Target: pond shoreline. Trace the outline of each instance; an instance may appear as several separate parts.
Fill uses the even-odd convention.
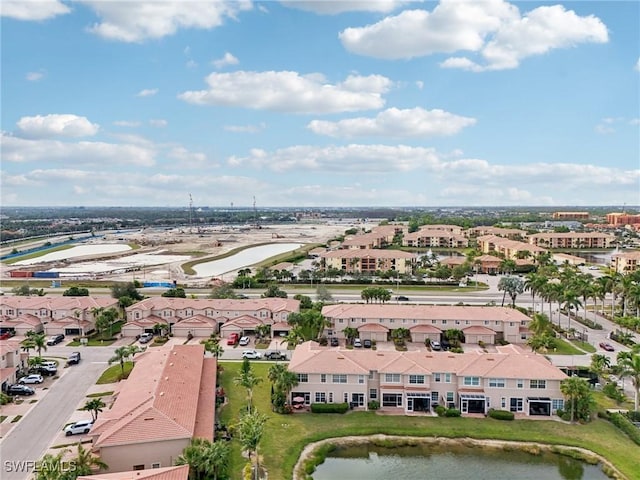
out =
[[[436,445],[459,445],[484,448],[521,450],[533,454],[544,451],[568,456],[592,464],[599,463],[604,473],[611,478],[618,480],[629,480],[610,461],[598,454],[585,448],[560,445],[547,444],[536,442],[525,442],[487,439],[434,437],[397,436],[382,434],[375,435],[336,437],[326,439],[308,444],[304,448],[293,470],[293,480],[304,480],[311,477],[306,472],[310,462],[314,461],[314,454],[324,447],[331,445],[343,446],[369,444],[382,444],[386,446],[406,446],[410,444]]]

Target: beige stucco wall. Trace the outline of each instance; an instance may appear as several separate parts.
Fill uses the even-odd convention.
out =
[[[135,465],[144,465],[146,469],[150,469],[154,463],[160,463],[161,467],[173,466],[177,457],[181,454],[183,450],[189,443],[190,439],[186,438],[184,439],[170,440],[154,442],[146,442],[135,444],[129,444],[120,446],[102,447],[99,452],[101,460],[105,462],[109,467],[108,472],[131,471]]]

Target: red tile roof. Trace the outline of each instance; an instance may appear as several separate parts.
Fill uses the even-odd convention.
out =
[[[143,470],[119,472],[113,473],[100,473],[89,476],[82,476],[78,477],[78,480],[188,480],[189,466],[187,465],[183,465],[181,466],[177,466]]]

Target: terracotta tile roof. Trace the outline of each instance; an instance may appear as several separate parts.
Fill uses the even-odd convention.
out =
[[[91,432],[96,449],[104,446],[155,441],[176,438],[190,438],[195,435],[197,418],[202,415],[211,416],[216,402],[200,405],[201,390],[208,388],[214,393],[215,387],[215,372],[212,379],[210,364],[205,368],[204,347],[200,345],[176,345],[172,347],[162,347],[150,349],[134,358],[136,364],[129,377],[122,387],[112,408],[101,415]],[[197,431],[204,432],[204,427],[200,426]],[[198,412],[199,405],[203,407],[204,411]],[[208,438],[212,439],[213,431]]]
[[[272,332],[276,330],[284,330],[288,331],[292,329],[292,326],[286,322],[276,322],[271,326],[271,330]]]
[[[143,470],[119,472],[113,473],[100,473],[89,476],[79,476],[77,480],[188,480],[189,468],[187,464],[181,466],[177,466]]]
[[[32,326],[36,327],[43,324],[40,318],[31,314],[22,314],[18,316],[11,318],[5,318],[0,321],[0,324],[5,327],[13,327],[23,325]]]
[[[225,327],[230,325],[235,326],[246,329],[255,328],[256,326],[263,325],[262,321],[252,316],[244,315],[245,316],[238,317],[234,319],[226,321],[224,324]]]
[[[134,310],[144,310],[151,311],[163,309],[171,309],[175,310],[192,309],[223,311],[257,311],[267,309],[274,312],[287,311],[295,312],[299,311],[299,301],[291,298],[283,298],[275,297],[255,299],[209,299],[199,298],[195,299],[187,298],[157,297],[150,297],[134,304],[126,308],[127,312]]]
[[[389,331],[389,328],[386,327],[380,324],[370,323],[357,327],[358,332],[374,332],[385,333]]]
[[[69,325],[76,326],[80,325],[86,327],[91,326],[94,324],[87,320],[80,320],[77,318],[69,316],[55,320],[49,321],[47,325],[50,326],[54,326],[63,327]]]
[[[0,306],[7,306],[16,309],[43,309],[51,311],[64,310],[70,311],[77,310],[91,310],[94,308],[101,308],[118,307],[118,300],[107,296],[100,297],[88,296],[73,297],[65,296],[48,297],[50,296],[36,297],[12,296],[5,296],[0,302]]]
[[[442,333],[442,330],[432,325],[419,324],[413,326],[409,328],[410,332],[415,333]]]
[[[5,355],[10,352],[20,351],[21,347],[21,343],[19,340],[11,339],[7,339],[3,340],[0,340],[0,355]]]
[[[394,259],[392,258],[411,259],[416,258],[415,254],[398,250],[365,249],[345,249],[343,250],[330,251],[321,254],[321,257],[328,258],[387,258]]]
[[[177,322],[174,326],[192,326],[197,327],[208,326],[217,327],[217,320],[207,317],[203,315],[195,315],[195,316],[184,319]]]
[[[470,319],[481,320],[495,320],[513,322],[530,321],[529,317],[517,310],[505,307],[481,306],[458,306],[426,305],[368,304],[336,304],[323,307],[322,314],[326,317],[333,319],[406,319],[429,320],[466,320]]]
[[[215,391],[217,371],[217,361],[213,358],[205,358],[203,363],[202,378],[198,395],[198,400],[196,420],[193,436],[199,438],[214,440],[215,409],[210,407],[216,403]]]
[[[496,256],[491,255],[487,254],[485,254],[475,258],[474,260],[478,260],[481,262],[494,262],[501,263],[502,259]]]
[[[496,333],[495,331],[483,326],[469,326],[471,327],[463,328],[462,331],[466,334],[491,335],[495,335]]]

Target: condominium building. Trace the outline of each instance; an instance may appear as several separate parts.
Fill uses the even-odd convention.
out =
[[[489,254],[493,254],[497,253],[502,255],[505,259],[517,259],[523,256],[529,256],[534,258],[539,254],[547,251],[540,246],[534,245],[524,242],[512,240],[494,235],[486,235],[476,238],[478,248],[482,253]]]
[[[452,248],[462,248],[467,247],[469,243],[467,238],[460,233],[456,233],[446,230],[438,230],[432,229],[428,226],[414,232],[404,235],[402,243],[403,246],[424,248],[429,247]]]
[[[466,232],[467,236],[474,237],[490,235],[507,238],[513,240],[520,240],[526,237],[527,233],[525,230],[509,228],[504,228],[489,226],[479,226],[468,229]]]
[[[635,225],[640,224],[640,214],[615,213],[611,213],[606,216],[607,224],[614,226]]]
[[[611,265],[612,269],[616,272],[621,274],[625,274],[637,271],[640,267],[640,251],[632,251],[626,252],[614,253],[611,258]]]
[[[567,232],[565,233],[542,233],[534,234],[529,237],[529,241],[531,245],[553,249],[560,248],[580,249],[587,248],[595,248],[597,249],[610,248],[615,240],[615,236],[610,234],[595,232]]]
[[[377,271],[384,271],[391,270],[406,274],[411,274],[416,260],[416,255],[411,253],[398,250],[364,249],[351,249],[347,250],[338,250],[325,252],[320,255],[321,261],[327,269],[332,268],[340,270],[349,273],[373,273]]]
[[[581,211],[562,211],[560,212],[554,212],[552,216],[554,219],[563,220],[567,219],[578,220],[586,220],[590,218],[589,212]]]

